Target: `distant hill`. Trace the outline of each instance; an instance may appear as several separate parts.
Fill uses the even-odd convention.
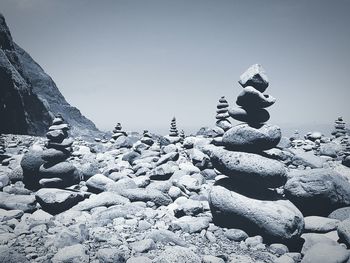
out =
[[[14,42],[4,17],[0,13],[0,133],[26,134],[33,135],[44,135],[48,128],[55,114],[60,113],[71,126],[71,132],[72,136],[97,136],[101,133],[96,127],[94,123],[82,115],[80,111],[68,103],[58,89],[56,85],[49,75],[32,59],[30,55]]]

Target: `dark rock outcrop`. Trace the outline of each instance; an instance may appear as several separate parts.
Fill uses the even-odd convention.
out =
[[[93,123],[81,114],[79,110],[68,103],[60,92],[51,78],[25,51],[14,42],[4,17],[0,13],[0,121],[2,124],[0,127],[0,133],[26,134],[33,135],[44,135],[48,126],[49,126],[53,119],[55,114],[60,113],[64,116],[67,122],[74,127],[71,132],[73,136],[88,136],[99,131]]]

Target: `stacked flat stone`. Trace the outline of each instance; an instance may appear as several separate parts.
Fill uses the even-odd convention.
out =
[[[276,99],[269,95],[263,94],[269,84],[268,79],[263,68],[257,64],[250,67],[246,72],[241,75],[239,83],[243,86],[243,91],[237,96],[236,104],[241,107],[230,108],[229,112],[230,116],[236,120],[244,123],[233,127],[226,132],[223,137],[223,142],[227,148],[234,150],[242,150],[250,152],[259,152],[273,148],[277,145],[281,138],[281,132],[279,126],[271,126],[264,124],[271,117],[265,108],[269,107],[275,103]]]
[[[345,122],[344,122],[342,117],[338,117],[338,118],[335,122],[334,129],[332,133],[332,135],[333,135],[337,138],[343,136],[345,136],[346,132],[346,126]]]
[[[345,135],[341,140],[341,144],[343,149],[342,154],[342,164],[348,167],[350,167],[350,140],[348,135]]]
[[[4,139],[1,133],[0,135],[0,154],[6,153],[5,152],[5,144]]]
[[[78,172],[74,166],[74,165],[67,161],[71,154],[72,150],[73,139],[68,137],[68,132],[69,128],[68,124],[64,123],[62,116],[58,115],[53,121],[52,126],[50,126],[46,136],[48,140],[43,151],[42,158],[45,162],[39,169],[39,183],[40,187],[45,187],[62,188],[70,186],[79,182],[80,178]]]
[[[303,215],[294,205],[271,189],[283,186],[287,179],[287,171],[284,165],[280,162],[263,156],[263,151],[276,147],[281,138],[281,132],[279,127],[262,124],[269,119],[269,114],[264,108],[272,105],[276,100],[270,96],[263,94],[269,83],[261,65],[254,65],[241,76],[239,83],[243,86],[243,92],[238,96],[237,103],[242,108],[230,110],[230,115],[237,120],[247,122],[243,124],[237,124],[223,134],[223,148],[212,145],[206,148],[214,167],[226,177],[216,181],[209,194],[209,201],[214,223],[225,227],[242,229],[251,235],[262,235],[265,241],[288,243],[298,240],[304,228]]]
[[[149,130],[144,130],[143,133],[143,137],[141,138],[141,142],[145,144],[150,146],[154,144],[154,141],[151,134],[147,131]]]
[[[185,139],[186,135],[185,137],[185,133],[184,130],[181,130],[179,135],[180,139],[180,143],[183,143]]]
[[[127,133],[124,131],[122,129],[121,123],[117,123],[117,124],[114,129],[113,131],[112,138],[115,140],[119,138],[121,136],[127,136]]]
[[[219,102],[217,106],[217,111],[216,117],[217,121],[216,122],[216,126],[223,129],[225,131],[226,131],[232,127],[231,122],[227,119],[230,117],[228,111],[229,105],[224,95],[219,100]]]
[[[176,119],[174,116],[172,120],[171,119],[171,124],[169,136],[173,137],[177,137],[179,136],[176,123]]]

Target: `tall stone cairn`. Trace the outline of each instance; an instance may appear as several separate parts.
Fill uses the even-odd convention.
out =
[[[243,87],[243,91],[239,94],[236,102],[239,108],[230,109],[229,114],[235,119],[243,123],[232,127],[224,133],[222,142],[224,147],[219,147],[212,145],[205,148],[210,156],[214,167],[227,177],[217,180],[209,193],[209,201],[214,223],[225,227],[242,229],[250,235],[260,235],[268,242],[274,242],[291,243],[296,242],[302,233],[304,226],[303,214],[289,201],[271,189],[283,186],[287,179],[287,170],[281,162],[262,156],[263,151],[276,147],[281,138],[280,127],[264,124],[270,118],[266,108],[275,103],[275,99],[269,95],[263,94],[269,84],[266,74],[260,65],[252,65],[241,77],[239,82]]]
[[[39,167],[39,183],[40,187],[45,187],[62,188],[70,186],[74,184],[79,183],[80,179],[79,174],[75,166],[66,160],[71,156],[73,140],[68,134],[69,128],[68,124],[64,123],[64,119],[61,115],[57,115],[54,119],[52,125],[49,127],[49,131],[45,134],[48,140],[45,146],[42,157],[45,163]]]
[[[179,135],[180,139],[180,143],[183,143],[185,139],[186,135],[185,137],[185,133],[184,130],[181,130]]]
[[[176,118],[174,116],[172,120],[171,119],[171,124],[169,136],[172,137],[178,137],[179,135],[177,128],[176,122]]]
[[[341,137],[346,135],[346,125],[342,117],[340,115],[336,121],[335,119],[334,129],[331,134],[337,138]]]
[[[218,105],[217,103],[216,120],[216,126],[223,129],[225,131],[226,131],[232,127],[231,122],[227,119],[230,117],[228,113],[229,104],[228,103],[224,95],[219,100]]]

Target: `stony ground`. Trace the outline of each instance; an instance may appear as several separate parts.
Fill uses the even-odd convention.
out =
[[[209,157],[200,149],[212,140],[199,136],[186,138],[185,142],[161,146],[156,143],[150,147],[139,141],[143,139],[134,135],[120,140],[89,142],[77,138],[73,145],[73,152],[69,160],[80,171],[82,180],[79,184],[69,187],[72,194],[68,196],[54,189],[53,202],[50,198],[36,202],[41,195],[40,191],[36,192],[23,188],[23,172],[20,163],[24,154],[44,146],[45,138],[13,135],[5,135],[5,151],[0,168],[1,197],[0,224],[0,262],[175,262],[299,262],[317,244],[332,246],[329,256],[336,260],[331,262],[347,262],[349,255],[344,241],[338,242],[339,224],[350,215],[350,209],[337,212],[333,219],[323,216],[305,217],[305,243],[301,250],[293,250],[282,244],[266,244],[262,236],[248,234],[242,230],[222,228],[213,223],[208,201],[208,194],[215,181],[222,176],[213,168]],[[308,149],[312,142],[301,140],[298,145],[287,145],[289,150],[274,149],[265,154],[284,163],[292,171],[304,171],[318,169],[331,169],[338,172],[347,181],[350,177],[349,168],[341,165],[337,157],[324,156],[320,158]],[[51,212],[63,206],[61,213]],[[145,188],[148,193],[138,191]],[[337,150],[327,148],[328,152]],[[46,202],[47,207],[40,206]]]

